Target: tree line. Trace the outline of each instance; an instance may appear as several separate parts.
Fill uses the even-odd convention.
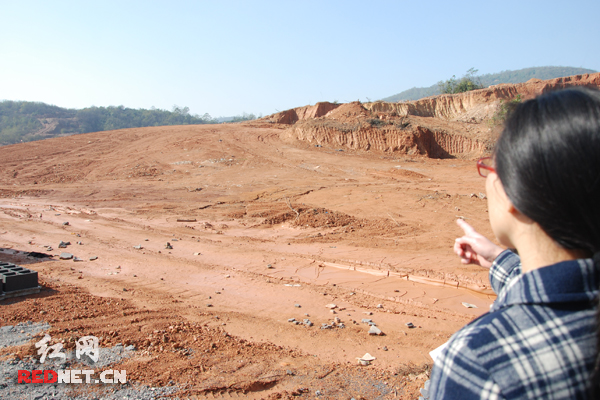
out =
[[[217,123],[217,120],[213,118],[207,113],[202,116],[189,114],[189,107],[180,107],[175,105],[171,111],[154,108],[148,109],[134,109],[121,106],[97,107],[90,107],[77,110],[63,108],[39,102],[15,101],[6,100],[0,102],[0,145],[14,144],[14,143],[44,139],[50,137],[119,129],[155,126],[204,124]],[[49,127],[46,131],[40,134],[44,127]]]

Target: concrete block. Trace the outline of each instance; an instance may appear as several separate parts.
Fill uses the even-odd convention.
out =
[[[0,279],[2,282],[2,291],[7,292],[32,288],[38,288],[38,272],[21,267],[15,266],[12,268],[4,268],[2,273],[0,273]]]

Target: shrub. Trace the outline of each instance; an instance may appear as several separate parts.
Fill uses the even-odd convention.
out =
[[[443,81],[438,82],[439,91],[443,94],[453,94],[460,93],[483,88],[484,87],[481,82],[479,78],[475,74],[479,71],[471,67],[464,76],[459,80],[457,80],[454,74],[449,80]]]

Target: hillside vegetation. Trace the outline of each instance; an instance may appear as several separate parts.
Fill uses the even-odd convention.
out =
[[[189,114],[189,107],[182,107],[174,106],[172,111],[157,109],[133,109],[122,106],[96,107],[91,107],[78,110],[74,109],[67,109],[39,102],[11,101],[0,101],[0,145],[4,145],[39,140],[59,136],[66,136],[75,134],[129,128],[172,125],[184,125],[216,123],[208,113],[203,116]]]
[[[503,71],[499,73],[481,75],[477,77],[484,87],[504,83],[523,83],[533,78],[545,80],[568,76],[598,72],[593,70],[583,68],[563,67],[533,67],[511,71]],[[419,88],[415,87],[389,97],[380,99],[387,102],[394,102],[412,100],[417,100],[422,98],[441,94],[439,82],[429,87]]]

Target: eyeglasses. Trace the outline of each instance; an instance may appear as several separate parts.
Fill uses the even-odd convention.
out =
[[[485,178],[486,177],[488,176],[490,172],[496,172],[495,168],[492,165],[492,158],[490,157],[486,157],[479,159],[477,162],[477,167],[479,175]]]

